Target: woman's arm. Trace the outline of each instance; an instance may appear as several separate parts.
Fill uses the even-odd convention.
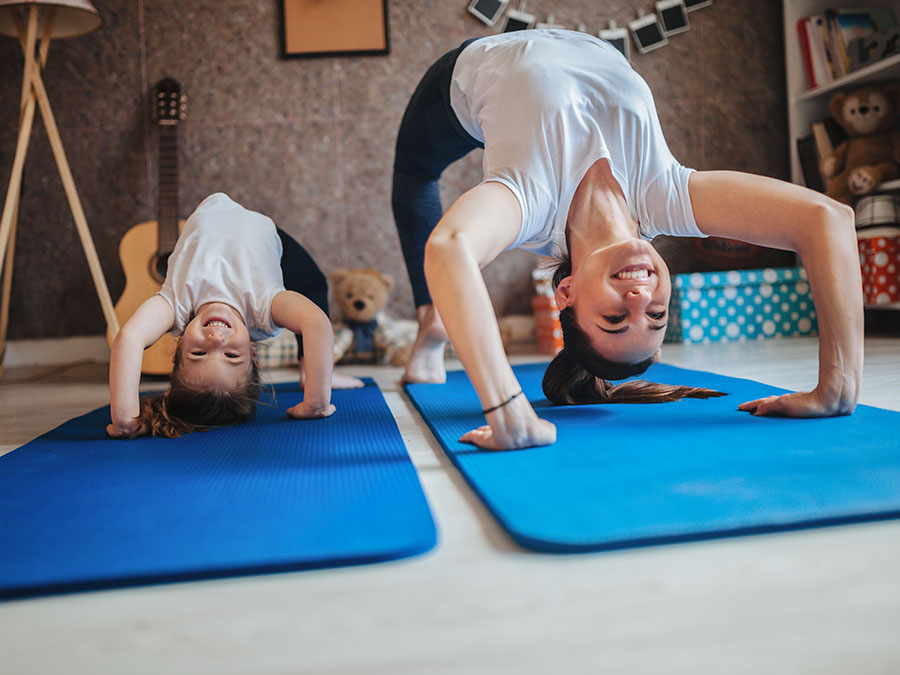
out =
[[[521,220],[521,212],[517,199],[508,188],[498,182],[486,182],[465,193],[452,205],[433,231],[426,245],[424,267],[430,293],[453,345],[479,397],[483,410],[502,403],[521,390],[504,352],[494,311],[480,270],[513,242],[518,234]],[[460,439],[488,449],[508,449],[552,444],[556,438],[555,426],[537,416],[526,397],[518,396],[509,403],[486,415],[488,426],[468,432]]]
[[[818,385],[812,392],[769,397],[741,404],[740,409],[761,414],[777,414],[800,417],[852,414],[858,398],[863,364],[863,310],[861,277],[852,209],[821,194],[783,181],[736,172],[714,171],[692,173],[689,189],[697,225],[704,233],[797,252],[807,272],[818,319],[819,341]]]
[[[301,294],[291,291],[284,291],[277,294],[272,303],[272,317],[277,324],[303,336],[305,377],[303,401],[287,410],[287,415],[300,419],[326,417],[335,412],[335,407],[331,403],[331,392],[334,350],[334,338],[332,326],[327,316],[317,305]]]
[[[140,426],[137,418],[140,410],[139,389],[143,351],[157,341],[174,323],[174,313],[168,302],[159,295],[155,295],[142,303],[121,328],[113,343],[110,361],[110,389],[111,423],[107,427],[107,433],[114,438],[131,437],[145,432]]]

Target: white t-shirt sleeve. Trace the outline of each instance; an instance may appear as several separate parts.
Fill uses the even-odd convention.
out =
[[[658,235],[703,237],[707,236],[699,230],[694,215],[689,192],[689,179],[694,170],[682,166],[673,159],[663,171],[644,185],[644,192],[638,202],[637,207],[641,235],[649,240]]]

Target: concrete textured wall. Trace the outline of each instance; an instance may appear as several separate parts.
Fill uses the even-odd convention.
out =
[[[391,214],[389,193],[395,134],[408,97],[431,61],[468,37],[496,32],[466,13],[467,0],[389,0],[391,54],[384,56],[280,59],[280,4],[275,0],[93,0],[103,19],[102,27],[90,35],[52,42],[44,79],[114,301],[125,285],[116,247],[130,226],[156,217],[157,130],[149,115],[149,90],[165,75],[179,80],[189,100],[187,118],[179,126],[181,178],[180,213],[184,218],[206,194],[223,190],[248,207],[265,213],[306,245],[326,273],[336,267],[376,267],[399,281],[389,309],[396,317],[412,316],[411,295]],[[788,168],[781,3],[777,0],[714,0],[713,6],[690,13],[691,31],[673,37],[667,47],[633,58],[633,65],[653,89],[664,129],[676,158],[697,169],[738,169],[787,179]],[[33,338],[103,333],[104,322],[42,123],[36,121],[27,162],[15,259],[10,338]],[[543,19],[551,13],[558,22],[596,32],[612,19],[623,25],[653,5],[649,0],[530,0],[527,9]],[[17,41],[0,37],[0,178],[5,193],[13,160],[22,60]],[[528,312],[529,274],[537,259],[524,251],[505,254],[484,271],[498,314]],[[481,151],[476,151],[449,169],[441,186],[445,205],[480,179]],[[668,240],[659,244],[675,272],[690,270],[690,242]]]

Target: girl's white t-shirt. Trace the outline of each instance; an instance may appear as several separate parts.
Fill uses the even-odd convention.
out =
[[[696,226],[688,190],[690,170],[676,161],[666,144],[649,87],[611,44],[582,32],[545,29],[505,33],[480,39],[467,46],[458,57],[450,85],[451,105],[465,131],[484,144],[484,180],[504,183],[518,199],[522,212],[521,232],[512,246],[559,258],[566,254],[565,225],[574,192],[590,166],[600,159],[608,159],[642,237],[649,240],[660,234],[683,236],[704,236]]]
[[[174,250],[169,259],[166,279],[159,293],[172,307],[176,319],[170,334],[181,335],[198,308],[209,302],[224,302],[235,308],[242,316],[252,340],[256,341],[277,335],[281,329],[274,322],[271,315],[271,305],[276,294],[285,290],[280,265],[282,246],[275,224],[270,218],[245,208],[223,193],[216,193],[204,199],[186,221]]]

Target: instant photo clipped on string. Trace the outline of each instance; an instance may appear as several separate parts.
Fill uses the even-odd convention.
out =
[[[610,21],[609,28],[598,31],[598,37],[608,42],[623,54],[629,62],[631,61],[629,34],[627,29],[622,27],[618,27],[615,21]]]
[[[520,10],[515,10],[511,9],[507,11],[504,25],[501,32],[510,32],[529,29],[533,28],[536,22],[536,16],[527,12]]]
[[[566,26],[555,21],[555,16],[551,14],[552,15],[548,15],[546,21],[536,23],[534,27],[537,29],[554,29],[561,30],[566,29]]]
[[[712,0],[684,0],[684,4],[687,11],[689,12],[700,8],[707,7],[712,5]]]
[[[661,0],[656,3],[656,8],[664,33],[668,37],[685,32],[690,29],[690,25],[684,0]]]
[[[494,25],[502,14],[510,0],[472,0],[468,7],[468,11],[484,23],[490,26]]]
[[[640,53],[646,53],[652,51],[668,44],[668,40],[656,15],[651,14],[641,16],[636,20],[629,22],[628,26],[636,46]]]

